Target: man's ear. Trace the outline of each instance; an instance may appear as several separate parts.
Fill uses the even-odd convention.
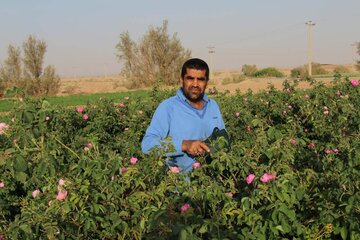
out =
[[[183,78],[181,76],[179,79],[179,85],[183,85]]]

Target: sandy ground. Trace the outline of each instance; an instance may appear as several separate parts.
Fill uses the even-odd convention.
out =
[[[89,77],[67,78],[61,79],[61,86],[58,96],[70,95],[113,92],[132,91],[126,87],[126,79],[118,75],[117,76],[97,77]],[[245,92],[250,89],[255,92],[266,89],[271,84],[278,89],[282,89],[283,80],[290,79],[289,77],[281,78],[262,78],[246,79],[238,83],[223,84],[225,78],[231,78],[240,74],[240,70],[231,70],[219,72],[215,72],[212,79],[209,82],[208,89],[215,87],[218,90],[222,92],[227,90],[234,94],[238,88],[241,92]],[[308,88],[309,84],[304,82],[300,82],[299,87],[302,88]],[[289,76],[290,74],[290,69],[281,69],[283,73]],[[324,67],[330,72],[334,67],[334,65],[328,65]],[[326,82],[331,79],[325,79]]]

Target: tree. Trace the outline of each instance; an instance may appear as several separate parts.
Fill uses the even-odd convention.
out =
[[[4,89],[8,87],[18,86],[20,82],[21,74],[21,54],[20,49],[11,45],[9,45],[8,50],[8,56],[4,63],[4,64],[5,65],[0,68],[0,89],[2,93]]]
[[[146,33],[138,44],[131,39],[128,31],[124,32],[120,35],[120,42],[116,45],[118,59],[123,61],[124,64],[122,72],[131,83],[131,87],[150,86],[157,82],[160,82],[166,85],[175,85],[178,81],[180,68],[186,59],[190,58],[191,54],[190,50],[185,50],[175,32],[171,38],[168,33],[168,22],[166,19],[161,27],[150,27],[147,33]]]
[[[30,95],[49,95],[56,94],[60,87],[60,77],[55,72],[54,66],[47,66],[44,71],[43,65],[45,53],[46,53],[47,45],[44,41],[37,40],[34,36],[29,36],[27,40],[23,44],[23,51],[24,57],[21,59],[21,52],[19,48],[10,45],[8,49],[8,56],[0,70],[0,89],[2,93],[5,88],[17,86],[23,89]]]
[[[47,46],[45,42],[43,41],[38,40],[33,36],[29,36],[29,37],[26,42],[23,43],[24,59],[23,57],[24,67],[24,72],[26,76],[29,76],[35,79],[39,79],[42,73],[43,61]]]
[[[256,66],[257,65],[250,65],[246,64],[242,66],[242,71],[243,75],[247,76],[248,77],[254,77],[255,74],[258,70]]]
[[[298,78],[299,78],[302,80],[303,80],[309,77],[308,66],[309,65],[305,64],[304,65],[294,68],[291,71],[291,77]],[[324,69],[320,63],[312,63],[312,75],[321,75],[328,74],[328,72]]]

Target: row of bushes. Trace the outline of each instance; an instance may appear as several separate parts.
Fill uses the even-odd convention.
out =
[[[162,153],[157,151],[145,156],[140,152],[140,142],[155,109],[160,101],[174,94],[175,90],[165,92],[154,89],[149,98],[124,98],[120,103],[103,98],[93,104],[71,108],[50,106],[46,101],[29,99],[19,102],[9,116],[11,120],[0,125],[0,235],[6,239],[243,239],[360,239],[360,137],[360,89],[358,80],[337,79],[329,87],[315,82],[312,89],[300,90],[295,83],[286,81],[281,91],[271,86],[265,91],[255,94],[251,92],[229,96],[219,92],[214,95],[220,105],[225,122],[233,143],[230,152],[219,151],[208,156],[198,157],[194,170],[186,175],[166,166]]]

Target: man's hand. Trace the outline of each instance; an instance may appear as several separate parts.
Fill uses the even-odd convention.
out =
[[[203,142],[198,140],[183,140],[182,145],[182,151],[188,153],[188,154],[193,156],[202,155],[206,152],[210,152],[210,148]]]

